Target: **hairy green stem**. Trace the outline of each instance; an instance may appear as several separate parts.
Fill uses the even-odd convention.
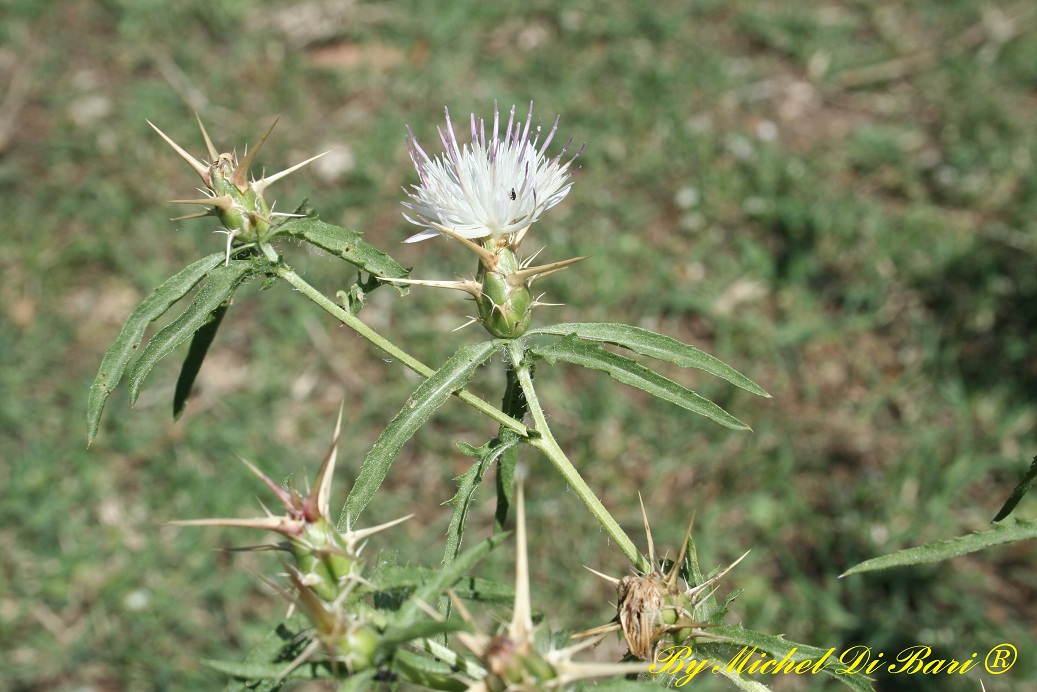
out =
[[[389,341],[367,325],[348,310],[337,304],[303,279],[282,261],[274,248],[267,243],[258,244],[265,257],[274,264],[276,274],[334,317],[390,356],[425,378],[431,377],[435,371]],[[502,425],[525,437],[529,435],[529,430],[520,422],[466,390],[463,389],[454,393],[458,398]]]
[[[535,391],[529,366],[525,361],[524,347],[516,349],[508,348],[514,368],[525,397],[525,403],[533,418],[538,435],[530,437],[529,443],[544,453],[574,490],[600,524],[638,570],[647,573],[652,567],[636,548],[631,540],[588,486],[556,441],[551,432]]]

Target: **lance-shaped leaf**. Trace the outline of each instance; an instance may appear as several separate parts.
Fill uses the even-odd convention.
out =
[[[229,306],[229,302],[224,302],[213,312],[209,321],[194,334],[177,382],[174,394],[173,411],[174,420],[178,419],[183,412],[195,381],[221,322]]]
[[[996,525],[993,529],[898,551],[894,553],[867,560],[844,572],[841,577],[864,572],[942,561],[994,546],[1037,538],[1037,520],[1029,521],[1014,520],[1010,518]]]
[[[394,626],[406,628],[415,623],[422,613],[422,604],[427,605],[432,603],[456,582],[464,577],[478,561],[509,537],[511,533],[503,532],[482,541],[471,548],[463,552],[452,562],[443,566],[427,581],[401,606],[394,621]]]
[[[728,428],[746,430],[750,427],[730,415],[719,406],[680,385],[650,370],[636,361],[614,353],[598,345],[585,342],[573,334],[554,343],[532,346],[531,352],[553,364],[558,360],[605,372],[617,381],[642,389],[648,393],[706,417]]]
[[[241,690],[271,692],[283,689],[284,679],[297,680],[321,680],[335,678],[328,661],[319,661],[305,662],[284,676],[285,669],[289,664],[285,662],[276,663],[266,662],[242,662],[208,659],[202,659],[201,663],[211,669],[235,678],[235,682],[227,685],[225,692]],[[376,671],[365,671],[358,674],[364,681],[368,686]]]
[[[459,621],[445,622],[447,621],[423,620],[404,627],[391,627],[379,636],[378,643],[379,651],[390,657],[398,647],[415,641],[465,629],[467,625]]]
[[[458,489],[452,499],[444,503],[454,507],[447,531],[447,543],[444,553],[444,562],[450,562],[455,558],[461,547],[468,512],[477,490],[487,469],[495,461],[507,450],[519,444],[521,438],[511,431],[502,430],[500,436],[478,448],[459,441],[456,444],[462,453],[477,460],[464,474],[456,478]]]
[[[615,678],[593,683],[593,690],[596,692],[644,692],[648,690],[653,690],[657,692],[661,687],[659,683],[651,680],[631,680],[619,678]]]
[[[361,233],[345,229],[325,222],[315,217],[302,217],[288,220],[274,229],[274,235],[286,235],[301,239],[339,257],[372,275],[389,279],[407,277],[409,272],[388,255],[363,240]],[[406,292],[406,287],[402,285],[395,285],[401,294]]]
[[[403,648],[399,648],[394,653],[392,669],[401,679],[415,686],[451,692],[463,692],[469,688],[469,684],[456,677],[456,670],[451,666],[439,660],[413,652]]]
[[[164,282],[133,310],[113,344],[105,354],[89,395],[87,421],[89,443],[96,435],[105,401],[120,381],[127,365],[139,346],[149,324],[160,317],[173,305],[184,297],[211,270],[224,261],[224,254],[219,252],[195,262]]]
[[[784,661],[804,665],[803,670],[812,674],[823,672],[838,680],[848,687],[859,692],[872,692],[871,679],[863,674],[839,673],[847,667],[838,661],[840,651],[834,648],[824,649],[788,641],[784,637],[766,634],[737,625],[710,627],[709,634],[718,640],[695,643],[694,656],[699,659],[708,658],[717,666],[716,672],[734,681],[743,674],[747,673],[752,662],[760,659],[760,654],[765,653],[777,662]],[[741,687],[741,689],[759,689],[751,687]],[[807,661],[812,662],[813,666],[807,666]],[[705,670],[713,671],[712,666]]]
[[[236,260],[209,272],[207,279],[185,311],[153,336],[131,369],[128,378],[131,405],[136,402],[145,377],[160,360],[206,325],[212,318],[212,314],[233,295],[238,286],[255,271],[254,263],[246,260]]]
[[[406,442],[453,393],[464,388],[478,367],[491,355],[503,347],[503,342],[493,341],[462,347],[409,397],[403,408],[386,427],[369,452],[344,506],[339,525],[353,524],[376,492]]]
[[[767,392],[733,368],[716,358],[694,347],[663,335],[630,325],[606,323],[564,323],[532,330],[529,334],[546,334],[563,336],[573,334],[587,341],[607,343],[626,348],[636,353],[675,364],[681,367],[699,369],[725,380],[741,388],[760,396],[769,397]]]

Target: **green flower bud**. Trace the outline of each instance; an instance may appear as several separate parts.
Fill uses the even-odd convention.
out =
[[[270,228],[271,209],[254,183],[246,186],[243,191],[234,184],[235,166],[230,154],[221,154],[218,160],[210,165],[211,190],[218,201],[214,206],[215,212],[225,229],[239,242],[249,243],[265,240]]]
[[[337,639],[334,645],[335,660],[345,664],[346,669],[354,672],[361,671],[371,668],[375,665],[376,655],[379,645],[379,640],[377,632],[368,626],[358,626]]]
[[[218,153],[199,119],[199,124],[205,141],[210,162],[206,164],[192,156],[149,121],[156,131],[198,174],[206,187],[205,198],[170,200],[171,203],[196,205],[208,207],[206,211],[179,217],[174,220],[211,216],[219,217],[227,234],[227,261],[229,262],[232,246],[266,240],[270,230],[272,218],[276,216],[296,216],[292,214],[274,213],[262,195],[269,185],[325,154],[321,154],[273,175],[257,180],[250,180],[248,170],[257,153],[276,124],[276,120],[239,163],[234,154]]]
[[[476,278],[480,288],[479,293],[475,296],[481,323],[494,336],[500,338],[515,338],[523,335],[531,324],[532,308],[535,302],[527,282],[517,273],[520,269],[517,259],[509,247],[504,247],[495,252],[497,267],[489,271],[481,260]]]
[[[361,571],[364,562],[356,556],[353,548],[331,523],[322,518],[315,522],[304,525],[300,536],[290,538],[291,551],[301,572],[308,577],[308,582],[313,590],[322,598],[330,601],[335,599],[349,580]]]

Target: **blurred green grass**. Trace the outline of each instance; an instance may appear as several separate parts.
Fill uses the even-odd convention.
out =
[[[918,2],[500,2],[109,2],[0,3],[0,142],[0,182],[6,230],[0,286],[0,451],[7,481],[0,499],[0,686],[12,689],[200,689],[219,684],[197,659],[241,656],[284,611],[247,569],[270,571],[273,558],[213,551],[267,538],[165,526],[174,518],[252,515],[261,489],[235,459],[243,455],[273,475],[312,476],[344,399],[349,436],[338,500],[372,440],[418,381],[282,287],[238,295],[183,420],[173,425],[169,414],[176,364],[160,365],[132,412],[122,389],[111,397],[96,444],[85,450],[84,399],[100,358],[135,302],[182,265],[223,245],[210,220],[170,222],[180,212],[161,201],[192,194],[194,175],[143,122],[147,117],[197,155],[204,150],[191,113],[198,110],[221,151],[253,142],[275,116],[282,117],[259,162],[272,171],[330,147],[336,166],[315,166],[272,188],[284,211],[306,196],[326,219],[357,229],[423,277],[444,278],[473,270],[447,243],[397,244],[413,231],[400,216],[401,187],[415,179],[403,143],[406,124],[431,148],[446,105],[456,119],[531,100],[545,123],[561,113],[561,134],[586,147],[571,195],[537,225],[528,245],[546,244],[545,261],[589,253],[594,258],[541,284],[564,308],[544,308],[537,321],[614,320],[645,326],[695,344],[741,369],[775,396],[763,401],[689,372],[671,373],[753,425],[752,434],[733,434],[591,375],[558,366],[537,373],[558,439],[632,536],[640,535],[637,492],[644,494],[659,546],[675,547],[692,511],[704,568],[724,564],[753,548],[726,586],[741,589],[732,621],[822,647],[864,644],[888,653],[918,642],[960,659],[1006,640],[1029,652],[1037,643],[1032,545],[1012,546],[929,567],[835,579],[860,559],[985,528],[1037,449],[1037,281],[1035,277],[1037,22],[1024,3]],[[618,576],[628,568],[543,460],[530,457],[530,531],[553,537],[534,546],[535,598],[554,626],[577,629],[605,622],[614,593],[585,572],[584,563]],[[453,478],[466,467],[450,441],[484,442],[494,428],[455,402],[405,449],[367,521],[418,511],[419,518],[378,543],[409,562],[438,561]],[[380,290],[362,316],[431,364],[478,335],[459,326],[468,306],[452,295],[415,290],[404,300]],[[294,264],[328,294],[353,280],[341,263],[289,248]],[[1010,674],[984,680],[987,690],[1025,690],[1037,682],[1037,666],[1024,655]],[[472,388],[496,401],[500,376],[487,370]],[[490,530],[489,490],[468,537]],[[917,689],[917,680],[889,677],[879,690]],[[512,569],[504,551],[484,566],[493,575]],[[775,680],[778,689],[814,689],[815,681]],[[938,687],[976,690],[977,674]],[[1034,516],[1029,497],[1016,512]]]

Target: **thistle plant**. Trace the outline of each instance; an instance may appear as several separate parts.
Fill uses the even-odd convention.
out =
[[[651,369],[652,360],[703,371],[760,397],[768,393],[732,367],[688,344],[634,326],[611,323],[534,324],[534,308],[543,304],[532,284],[582,260],[580,256],[535,266],[535,256],[520,259],[520,244],[547,212],[567,198],[581,150],[567,157],[572,140],[551,155],[560,119],[545,133],[530,109],[522,122],[512,107],[505,124],[495,106],[491,125],[471,115],[470,142],[459,142],[449,115],[439,133],[444,153],[431,157],[408,129],[407,144],[419,181],[405,190],[405,219],[423,229],[407,242],[440,239],[477,256],[474,277],[455,281],[417,279],[360,233],[327,223],[308,207],[281,214],[265,199],[266,187],[317,158],[255,180],[248,171],[270,130],[239,160],[234,153],[218,153],[199,119],[209,162],[201,162],[155,128],[203,181],[203,198],[172,201],[207,208],[183,218],[216,216],[228,238],[224,249],[193,262],[162,284],[134,310],[102,362],[88,402],[88,441],[97,436],[106,399],[125,376],[132,404],[153,367],[182,343],[190,342],[173,398],[173,416],[183,413],[199,369],[238,288],[251,280],[283,281],[390,358],[419,374],[424,380],[389,421],[368,452],[336,522],[329,504],[342,421],[311,488],[303,492],[278,484],[250,462],[244,462],[278,499],[284,513],[248,519],[184,519],[180,525],[272,530],[284,539],[276,548],[288,554],[281,577],[264,578],[292,604],[293,614],[242,662],[208,662],[236,679],[230,689],[275,689],[288,678],[338,679],[345,689],[368,689],[379,682],[406,683],[432,689],[514,690],[568,688],[589,677],[645,674],[661,646],[692,646],[719,662],[728,651],[747,645],[782,656],[798,645],[742,627],[722,624],[727,609],[714,598],[718,581],[727,571],[703,577],[689,531],[674,562],[657,559],[645,513],[648,553],[644,556],[581,475],[552,432],[534,382],[550,365],[567,364],[596,370],[734,431],[749,427],[713,402]],[[543,645],[545,626],[533,624],[522,485],[515,480],[520,456],[534,452],[545,456],[632,566],[634,575],[608,579],[618,587],[614,622],[587,631],[583,622],[582,643]],[[472,461],[447,504],[452,508],[439,567],[416,567],[407,546],[386,529],[399,521],[363,530],[361,518],[406,443],[449,400],[456,397],[497,424],[497,434],[479,447],[458,441],[457,448]],[[370,292],[386,284],[405,297],[410,286],[444,287],[468,293],[477,305],[471,321],[481,324],[492,338],[464,343],[438,368],[427,366],[360,318]],[[355,267],[357,279],[329,298],[296,273],[278,247],[286,240],[311,244]],[[474,579],[469,572],[488,551],[508,542],[511,508],[515,508],[517,574],[512,585]],[[464,536],[476,492],[492,467],[496,472],[495,535],[464,550]],[[499,408],[465,388],[482,365],[503,361],[506,381]],[[613,632],[629,646],[628,662],[583,664],[573,659]],[[504,599],[515,605],[506,632],[485,634],[476,617]],[[368,538],[401,558],[370,565],[361,554]],[[188,302],[179,315],[144,341],[149,325],[182,300]],[[761,687],[735,670],[724,674],[744,690]],[[838,676],[856,690],[869,688],[863,677]],[[799,646],[800,656],[815,655],[816,649]],[[632,355],[604,348],[607,343]]]

